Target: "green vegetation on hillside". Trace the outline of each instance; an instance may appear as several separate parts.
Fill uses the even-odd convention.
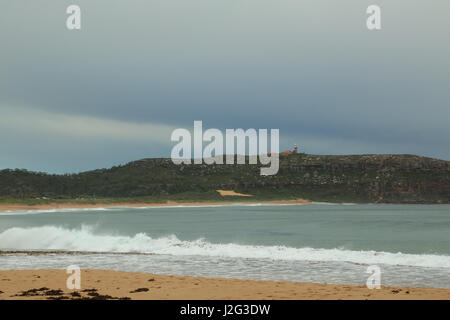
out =
[[[0,202],[38,204],[55,202],[104,203],[119,202],[163,202],[170,200],[182,202],[197,201],[212,201],[235,200],[242,201],[295,199],[300,197],[316,201],[345,202],[427,203],[450,203],[450,162],[446,161],[410,155],[370,155],[324,156],[300,154],[294,154],[280,157],[280,170],[276,176],[260,176],[259,165],[174,165],[170,159],[145,159],[132,162],[125,165],[68,175],[56,175],[9,169],[0,171]],[[221,197],[215,189],[232,190],[253,195],[253,197]]]

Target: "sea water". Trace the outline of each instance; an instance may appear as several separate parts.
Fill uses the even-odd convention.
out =
[[[25,251],[59,251],[55,253],[30,255],[21,253],[0,254],[0,269],[61,269],[74,264],[83,269],[105,269],[162,274],[251,279],[365,285],[368,276],[367,267],[373,265],[380,267],[382,285],[450,288],[450,205],[331,204],[316,203],[309,205],[245,205],[190,207],[176,206],[172,207],[65,209],[7,212],[0,212],[0,250]]]

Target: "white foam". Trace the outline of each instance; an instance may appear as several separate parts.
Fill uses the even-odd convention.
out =
[[[0,216],[17,215],[31,215],[33,214],[52,213],[77,212],[84,211],[105,211],[110,209],[112,208],[95,207],[97,208],[64,208],[48,209],[44,209],[22,210],[12,210],[0,211]]]
[[[183,241],[172,235],[166,237],[152,238],[144,233],[139,233],[133,236],[128,236],[96,234],[94,227],[84,226],[79,229],[69,229],[53,226],[44,226],[28,228],[11,228],[0,233],[0,250],[55,250],[109,252],[131,252],[174,255],[179,256],[193,255],[238,258],[248,258],[297,261],[317,261],[348,262],[364,264],[380,264],[431,267],[450,268],[450,256],[446,255],[424,254],[411,254],[368,251],[356,251],[341,249],[318,249],[306,247],[302,248],[296,248],[281,246],[271,246],[245,245],[229,243],[225,244],[214,244],[201,239],[193,241]]]
[[[314,202],[311,204],[318,205],[340,205],[339,203],[323,202]]]

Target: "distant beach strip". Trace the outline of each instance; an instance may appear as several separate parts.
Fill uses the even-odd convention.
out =
[[[293,200],[285,200],[263,201],[256,200],[254,201],[246,200],[244,203],[237,200],[230,201],[224,200],[225,201],[183,202],[173,201],[169,200],[163,203],[130,202],[98,203],[90,203],[62,202],[57,202],[45,204],[36,204],[32,205],[13,203],[0,203],[0,212],[21,212],[49,210],[54,210],[56,211],[61,209],[65,210],[76,209],[96,209],[121,207],[132,208],[166,207],[200,207],[219,206],[240,205],[244,206],[261,205],[302,205],[311,204],[314,202],[301,198]],[[238,193],[232,190],[216,190],[222,196],[250,197],[253,195]]]

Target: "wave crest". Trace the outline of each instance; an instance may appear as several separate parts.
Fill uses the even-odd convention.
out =
[[[450,268],[450,256],[444,255],[395,253],[371,251],[357,251],[334,248],[336,249],[297,248],[282,246],[243,245],[230,243],[224,244],[216,244],[200,239],[193,241],[184,241],[179,239],[174,235],[157,238],[153,238],[144,233],[138,233],[133,236],[95,234],[95,228],[91,226],[83,226],[79,229],[70,229],[54,226],[42,226],[40,227],[22,228],[16,227],[8,229],[0,233],[0,250],[50,250],[128,253],[132,252],[139,253],[162,254],[181,256],[210,256],[230,258],[245,258],[295,261],[340,262],[347,262],[365,264],[379,264]]]

